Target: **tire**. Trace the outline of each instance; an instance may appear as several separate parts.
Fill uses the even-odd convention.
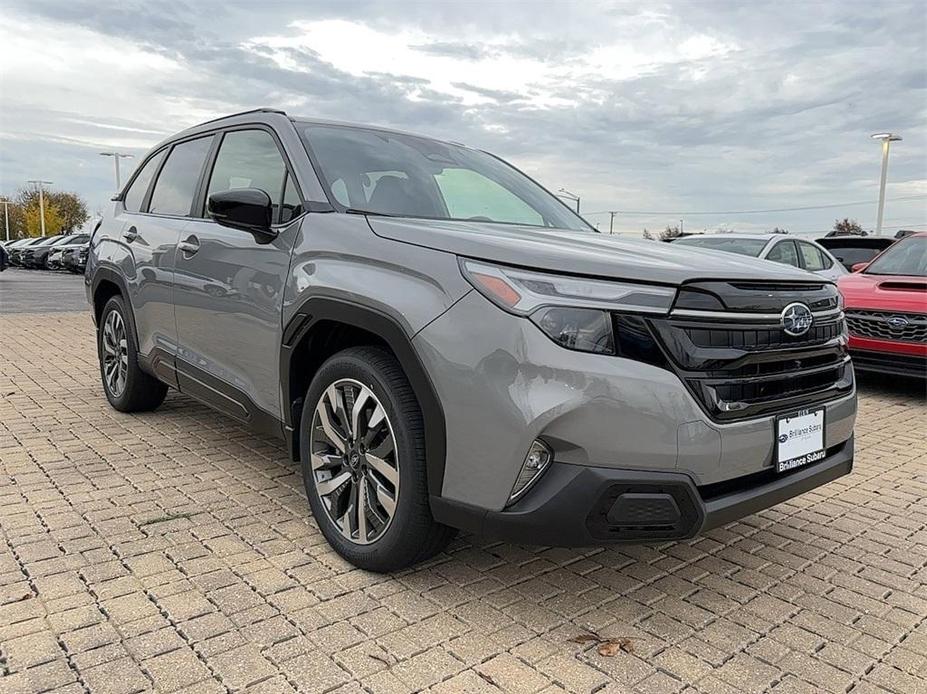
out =
[[[424,561],[443,550],[457,531],[436,522],[431,514],[427,488],[423,416],[411,387],[395,356],[380,347],[351,347],[332,356],[320,367],[307,391],[300,424],[300,448],[303,477],[310,506],[322,534],[337,553],[357,567],[376,572],[391,572]],[[365,501],[363,514],[357,512],[362,493]],[[357,403],[363,403],[356,420],[353,416]],[[335,443],[337,439],[346,448],[343,453]]]
[[[120,412],[140,412],[154,410],[163,402],[167,392],[167,386],[142,370],[139,365],[137,347],[131,325],[129,311],[122,297],[117,294],[108,300],[102,311],[97,331],[97,343],[101,377],[105,394],[111,406]],[[117,370],[114,378],[113,367]],[[120,367],[124,372],[118,374]],[[121,359],[117,356],[121,350]]]

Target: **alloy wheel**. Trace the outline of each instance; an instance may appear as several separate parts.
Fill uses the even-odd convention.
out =
[[[393,430],[384,406],[370,388],[352,379],[340,379],[326,389],[317,403],[312,420],[310,449],[311,471],[314,485],[329,517],[345,538],[354,543],[363,545],[375,542],[388,528],[395,514],[400,482],[398,453]]]
[[[102,343],[103,353],[103,370],[105,383],[111,395],[118,398],[125,389],[128,369],[128,351],[125,327],[125,323],[119,311],[113,310],[108,314],[103,327]]]

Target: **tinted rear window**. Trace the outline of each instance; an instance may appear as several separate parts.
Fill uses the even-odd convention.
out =
[[[758,257],[768,242],[764,239],[727,238],[720,236],[688,237],[678,239],[673,243],[695,246],[701,248],[730,252],[753,257]]]

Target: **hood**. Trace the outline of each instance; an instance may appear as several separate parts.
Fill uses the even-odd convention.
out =
[[[474,258],[525,267],[582,275],[675,285],[698,279],[753,280],[786,280],[807,282],[811,276],[819,283],[823,279],[792,267],[739,255],[641,239],[630,239],[600,233],[540,229],[533,227],[472,221],[424,220],[380,217],[370,215],[368,221],[374,233],[381,237]]]
[[[927,278],[915,276],[879,275],[860,273],[853,273],[839,278],[838,286],[844,298],[846,309],[856,308],[917,313],[927,313]]]

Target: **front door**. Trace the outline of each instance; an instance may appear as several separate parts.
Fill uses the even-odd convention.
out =
[[[261,242],[249,233],[221,226],[205,216],[191,220],[182,232],[176,258],[173,297],[179,344],[177,367],[180,389],[206,401],[238,419],[272,428],[281,417],[279,361],[283,295],[293,242],[300,223],[290,221],[301,213],[300,199],[274,137],[265,129],[242,129],[224,133],[207,183],[204,201],[213,193],[239,187],[260,188],[269,194],[274,203],[274,217],[279,234],[271,243]]]

